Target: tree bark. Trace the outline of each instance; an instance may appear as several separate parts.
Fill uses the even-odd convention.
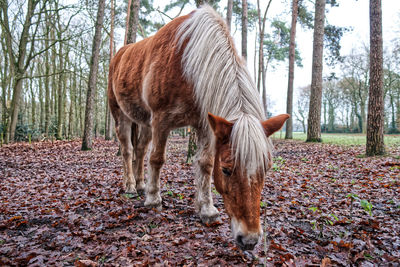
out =
[[[247,0],[242,0],[242,57],[243,57],[246,62],[247,60],[247,33],[248,15],[248,9]]]
[[[384,140],[384,116],[383,81],[383,52],[382,47],[383,43],[382,36],[382,17],[381,0],[370,0],[370,69],[369,92],[367,127],[366,155],[369,156],[382,155],[385,153]]]
[[[99,61],[99,54],[101,42],[101,33],[104,17],[105,4],[105,0],[99,0],[99,5],[97,14],[95,30],[95,34],[93,40],[92,50],[92,54],[90,62],[90,69],[88,86],[86,103],[85,120],[84,134],[82,144],[82,150],[91,150],[93,138],[92,134],[93,128],[93,108],[96,89],[97,76]]]
[[[45,53],[45,79],[44,83],[45,95],[45,123],[44,128],[45,134],[47,137],[49,133],[50,115],[50,106],[51,102],[50,97],[50,79],[49,75],[50,71],[50,58],[49,51],[48,49]],[[49,47],[49,39],[50,25],[48,13],[46,12],[45,16],[46,24],[46,31],[47,35],[45,41],[45,47]]]
[[[298,13],[298,0],[292,0],[292,17],[290,34],[289,53],[289,63],[288,80],[287,103],[287,108],[286,113],[290,115],[289,119],[286,122],[286,126],[285,139],[292,139],[293,137],[293,87],[294,79],[295,57],[295,45],[296,28]]]
[[[57,100],[58,105],[57,110],[58,108],[57,116],[58,114],[57,121],[57,127],[56,138],[59,140],[63,139],[62,138],[64,119],[64,108],[63,87],[63,73],[62,73],[64,65],[63,52],[63,46],[61,41],[59,44],[59,52],[58,50],[59,56],[59,64],[61,73],[58,76],[58,93],[57,91],[58,97],[58,102]],[[61,38],[61,34],[60,32],[58,38],[62,39]]]
[[[227,7],[227,16],[226,20],[229,31],[231,31],[232,17],[233,4],[233,0],[228,0]]]
[[[127,24],[125,45],[126,44],[135,43],[136,41],[137,32],[139,21],[139,16],[140,0],[130,0],[128,6]]]
[[[114,0],[111,0],[111,20],[110,39],[110,62],[113,57],[114,55],[114,25],[115,15]],[[105,139],[107,140],[111,140],[112,138],[112,128],[113,130],[112,123],[112,119],[111,112],[108,105],[108,98],[107,96],[106,105],[106,120],[105,135]]]
[[[325,8],[326,0],[316,0],[315,7],[315,15],[313,45],[312,79],[309,112],[308,121],[307,138],[306,142],[321,142],[321,113],[322,91],[322,81],[323,59],[323,48],[324,32],[325,12]]]

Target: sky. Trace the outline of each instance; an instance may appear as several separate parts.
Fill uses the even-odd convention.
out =
[[[369,0],[338,0],[339,7],[330,8],[326,15],[326,21],[333,25],[345,27],[351,27],[352,31],[345,33],[341,41],[342,48],[341,53],[342,56],[348,55],[354,49],[361,49],[362,47],[369,46]],[[269,111],[274,115],[286,112],[286,101],[288,66],[288,62],[280,63],[274,70],[270,67],[266,79],[267,93],[272,104]],[[294,90],[295,100],[299,88],[311,84],[312,54],[312,49],[313,31],[302,29],[301,24],[297,24],[296,44],[302,58],[303,67],[295,67]],[[400,35],[400,0],[382,0],[383,33],[384,45],[384,49],[391,47],[393,39]],[[290,0],[273,0],[270,7],[267,17],[270,19],[277,17],[286,18],[290,23]],[[248,66],[251,74],[254,74],[254,47],[255,31],[249,33],[248,40]],[[241,34],[240,29],[233,30],[233,34],[237,50],[241,51]],[[323,75],[327,76],[333,71],[340,73],[340,68],[332,69],[324,65]],[[159,6],[162,11],[164,6],[170,2],[166,0],[154,0],[154,5]],[[227,0],[222,0],[220,10],[225,10]],[[260,0],[262,10],[264,10],[267,3],[265,0]],[[189,13],[194,7],[186,7],[182,14]],[[248,0],[249,3],[256,5],[256,0]]]
[[[341,41],[341,56],[349,55],[352,49],[360,49],[365,46],[369,46],[369,0],[339,0],[339,7],[331,8],[326,15],[326,20],[333,25],[345,27],[351,27],[352,31],[345,33]],[[312,54],[312,48],[313,32],[310,30],[304,30],[297,24],[296,43],[301,55],[303,67],[295,67],[294,90],[295,98],[299,87],[303,87],[311,84]],[[286,62],[274,70],[267,74],[267,91],[273,105],[270,111],[274,114],[285,113],[286,107],[288,63]],[[400,36],[400,0],[382,0],[383,33],[384,47],[391,47],[392,41],[396,36]],[[280,0],[272,0],[270,17],[279,14],[284,7]],[[340,68],[332,69],[324,64],[323,75],[328,76],[332,71],[341,72]]]

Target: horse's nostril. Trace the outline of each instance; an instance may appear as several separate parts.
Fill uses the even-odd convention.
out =
[[[255,246],[256,246],[258,242],[258,238],[254,238],[249,236],[245,236],[241,234],[239,234],[238,236],[237,234],[236,241],[237,245],[243,250],[245,251],[248,250],[253,250]]]
[[[240,247],[244,246],[243,239],[243,235],[239,234],[238,236],[237,234],[236,241],[239,245],[240,246],[242,246]]]

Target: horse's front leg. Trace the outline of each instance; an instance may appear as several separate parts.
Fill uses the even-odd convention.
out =
[[[152,139],[151,152],[149,162],[149,176],[147,180],[146,189],[146,199],[144,205],[148,207],[160,209],[162,208],[162,201],[160,193],[160,170],[165,161],[165,148],[169,132],[169,128],[163,128],[163,124],[162,121],[158,121],[157,118],[153,118],[152,123]]]
[[[213,168],[214,153],[213,152],[209,145],[209,142],[202,139],[201,135],[199,133],[199,149],[196,154],[194,162],[196,179],[195,177],[196,188],[196,192],[195,205],[196,211],[199,215],[203,223],[211,223],[217,221],[219,213],[217,209],[214,207],[211,192],[211,176]]]
[[[147,150],[149,142],[150,143],[152,136],[151,132],[151,128],[146,126],[138,126],[140,129],[139,133],[134,137],[136,138],[135,143],[136,145],[134,153],[135,155],[135,160],[133,161],[133,165],[136,182],[136,189],[139,194],[145,193],[145,189],[144,170],[144,160]]]

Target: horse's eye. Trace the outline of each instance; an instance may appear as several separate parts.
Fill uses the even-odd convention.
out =
[[[226,176],[231,176],[232,173],[231,170],[230,170],[227,168],[222,168],[222,173]]]

